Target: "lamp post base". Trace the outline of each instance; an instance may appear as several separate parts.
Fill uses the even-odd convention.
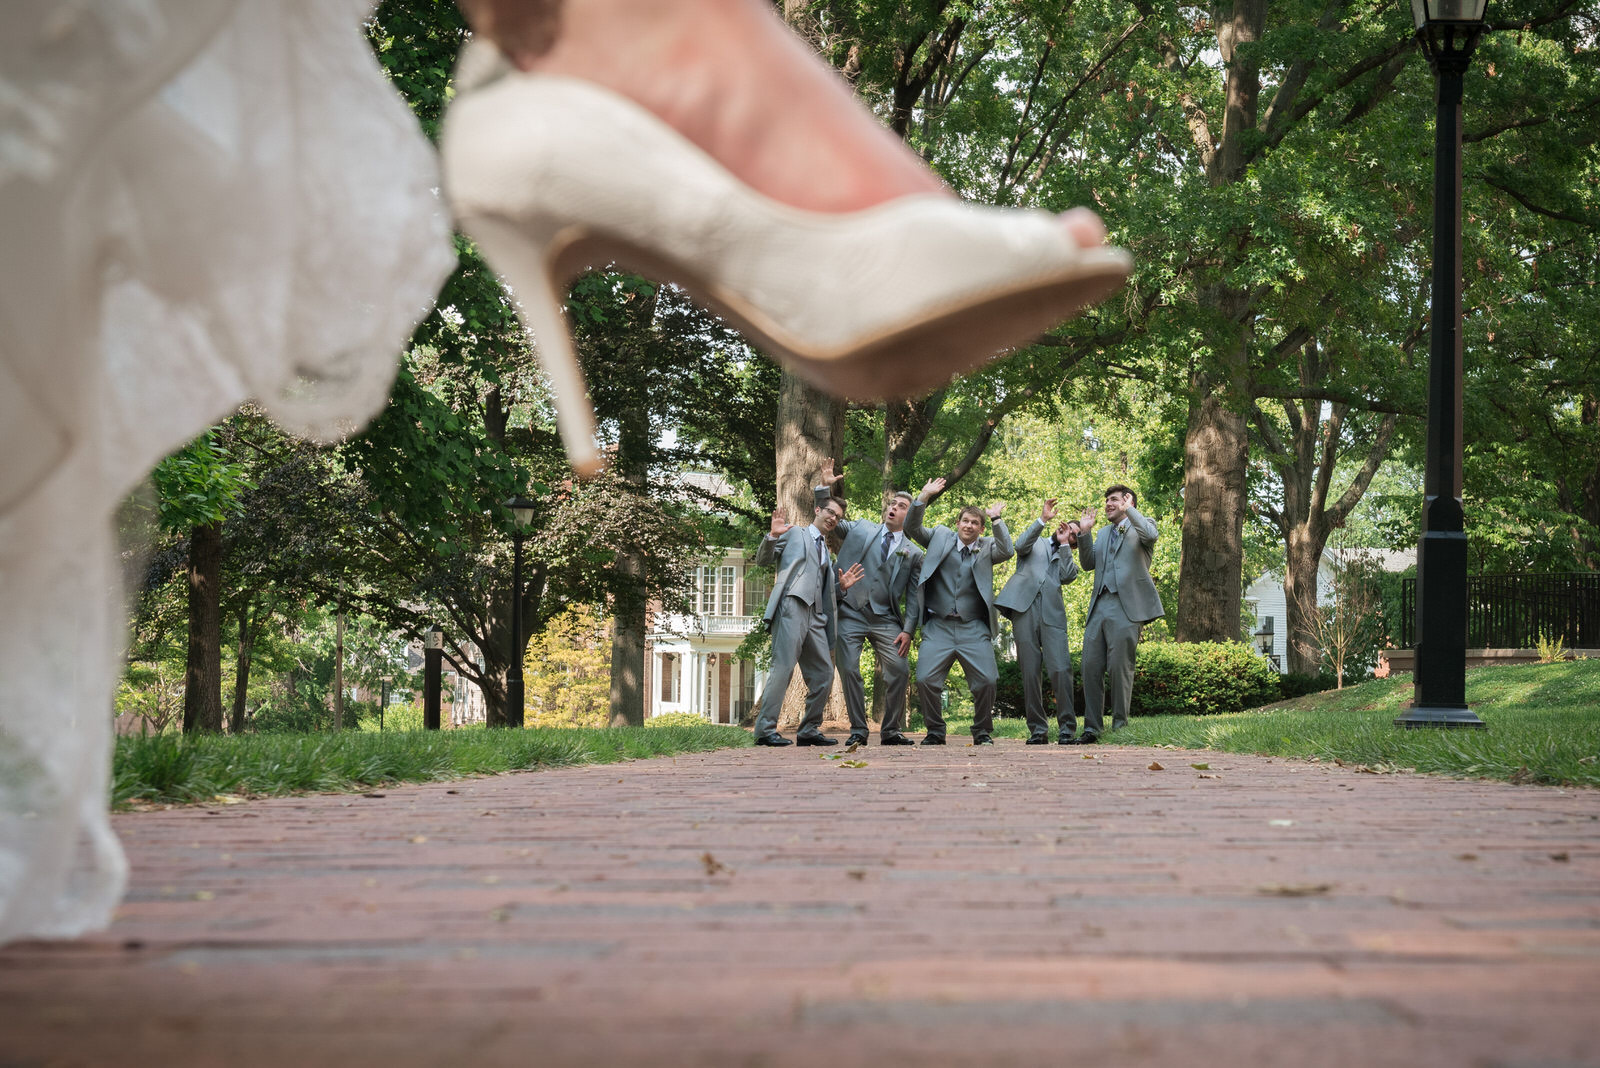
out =
[[[1487,729],[1487,725],[1468,707],[1420,707],[1414,704],[1393,720],[1395,726],[1407,728],[1435,727],[1451,728]]]

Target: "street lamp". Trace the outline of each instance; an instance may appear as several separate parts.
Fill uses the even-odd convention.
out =
[[[514,521],[513,537],[514,551],[512,597],[512,654],[507,681],[507,701],[506,726],[520,728],[524,723],[524,685],[522,661],[522,637],[521,614],[522,581],[521,576],[522,542],[525,530],[531,522],[536,503],[517,494],[504,503],[512,513]]]
[[[1418,554],[1414,696],[1410,707],[1393,721],[1397,726],[1486,727],[1464,701],[1467,624],[1467,551],[1462,500],[1462,296],[1461,263],[1462,107],[1464,74],[1481,33],[1486,0],[1411,0],[1418,42],[1436,78],[1435,166],[1428,420],[1424,480],[1424,512]]]
[[[390,683],[394,677],[391,673],[380,676],[381,681],[380,714],[380,733],[384,728],[384,716],[388,699],[388,688]]]
[[[424,730],[441,730],[443,630],[436,624],[429,627],[424,633]]]

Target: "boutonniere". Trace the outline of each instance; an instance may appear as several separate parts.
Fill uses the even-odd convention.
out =
[[[895,550],[895,555],[901,559],[908,557],[910,554],[908,547],[902,546]]]

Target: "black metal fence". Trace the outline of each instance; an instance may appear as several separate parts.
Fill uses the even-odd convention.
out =
[[[1600,648],[1600,573],[1581,572],[1560,574],[1505,574],[1470,576],[1467,580],[1468,622],[1467,648],[1535,648],[1541,637],[1552,640],[1559,636],[1567,648]],[[1416,579],[1404,579],[1401,592],[1402,647],[1415,647]]]

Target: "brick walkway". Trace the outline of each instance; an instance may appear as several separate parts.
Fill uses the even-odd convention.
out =
[[[842,767],[813,750],[747,750],[386,790],[381,797],[324,796],[125,815],[116,820],[134,865],[131,891],[111,931],[70,943],[17,944],[0,952],[0,1065],[594,1064],[851,1065],[1600,1065],[1600,793],[1369,773],[1267,758],[1101,746],[1092,752],[1003,741],[991,750],[864,749],[865,768]]]

